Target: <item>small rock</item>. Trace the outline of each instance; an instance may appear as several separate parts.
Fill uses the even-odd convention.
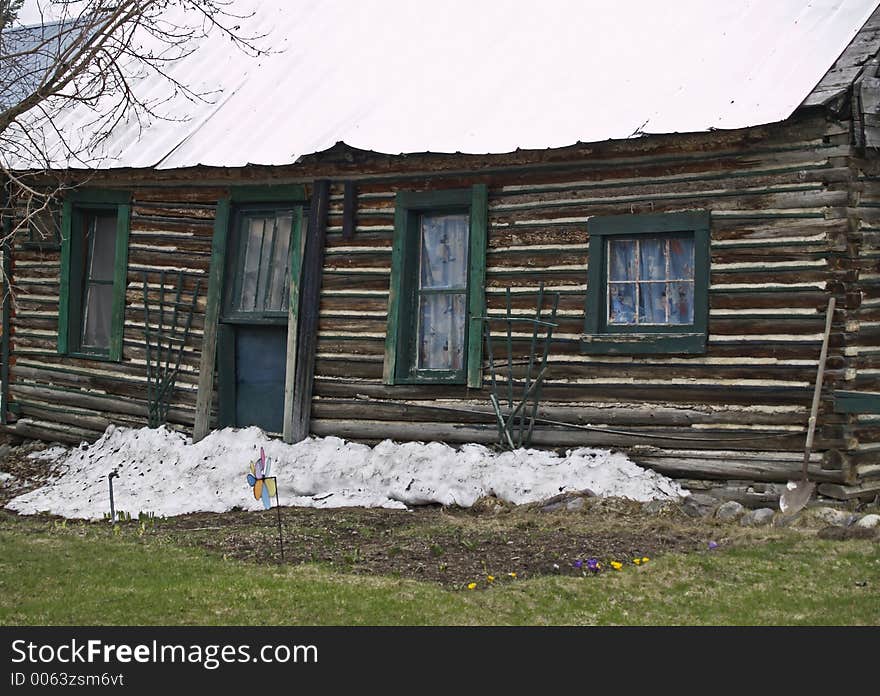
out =
[[[761,526],[765,526],[771,523],[775,515],[775,511],[770,508],[761,508],[747,512],[741,519],[739,523],[743,526],[749,526],[754,527]]]
[[[743,505],[733,500],[726,502],[719,506],[715,512],[715,517],[722,521],[730,521],[735,520],[745,514],[745,509]]]
[[[880,526],[880,515],[876,514],[868,514],[858,520],[854,523],[855,527],[867,529],[874,529]]]
[[[718,506],[718,499],[705,494],[693,493],[684,499],[682,505],[682,509],[689,517],[707,517],[711,515]]]
[[[830,526],[845,527],[850,525],[857,517],[848,512],[829,507],[818,507],[809,510],[808,517],[812,520]]]
[[[554,496],[544,501],[540,508],[541,512],[549,513],[564,510],[571,511],[575,511],[584,507],[584,499],[590,497],[595,497],[595,493],[587,489],[581,491],[567,492]]]

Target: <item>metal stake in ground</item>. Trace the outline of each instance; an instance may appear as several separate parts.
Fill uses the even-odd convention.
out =
[[[281,561],[284,562],[284,554],[282,530],[282,525],[278,492],[277,480],[274,476],[275,482],[275,495],[278,526],[278,535]]]
[[[110,501],[111,523],[116,523],[116,515],[114,503],[113,485],[112,481],[114,477],[118,477],[119,476],[116,470],[112,470],[108,475],[109,493]]]

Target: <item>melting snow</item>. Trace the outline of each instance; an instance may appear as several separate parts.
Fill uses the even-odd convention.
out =
[[[27,455],[27,459],[32,460],[49,461],[49,462],[57,460],[69,452],[66,448],[59,446],[55,446],[44,450],[33,452]]]
[[[258,459],[261,446],[272,463],[271,474],[277,476],[280,502],[284,506],[335,507],[356,506],[396,508],[431,503],[468,507],[483,496],[492,495],[515,504],[539,501],[563,492],[589,489],[599,496],[617,496],[642,501],[673,498],[686,495],[677,483],[655,472],[641,468],[620,453],[586,448],[571,450],[563,457],[551,452],[531,450],[497,453],[473,443],[456,449],[441,443],[395,443],[387,439],[373,448],[334,437],[309,438],[292,446],[268,437],[259,428],[217,430],[198,443],[170,429],[132,429],[110,426],[98,442],[61,453],[56,447],[37,454],[39,458],[57,459],[58,476],[42,487],[11,500],[6,507],[24,514],[47,512],[71,518],[102,518],[109,510],[108,474],[116,469],[120,476],[114,480],[115,508],[136,515],[140,512],[169,516],[201,511],[221,512],[235,508],[262,509],[245,480],[249,463]]]

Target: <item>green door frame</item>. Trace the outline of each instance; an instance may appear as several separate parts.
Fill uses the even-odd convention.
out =
[[[299,291],[302,261],[303,236],[302,231],[303,209],[307,201],[304,186],[298,185],[240,186],[230,188],[229,196],[219,200],[215,219],[208,287],[208,292],[193,437],[194,442],[203,439],[210,429],[211,406],[213,395],[215,366],[219,368],[218,388],[220,400],[218,411],[218,422],[221,427],[234,421],[235,388],[234,331],[230,325],[220,323],[226,279],[227,251],[230,237],[229,229],[234,220],[231,214],[234,205],[252,203],[287,203],[296,209],[291,234],[289,265],[290,271],[290,295],[287,318],[287,344],[283,431],[285,441],[289,442],[292,431],[293,377],[295,370],[299,308]],[[276,320],[269,323],[284,323]]]

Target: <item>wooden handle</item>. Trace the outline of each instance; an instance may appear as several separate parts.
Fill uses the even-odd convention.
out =
[[[822,388],[830,334],[836,302],[836,298],[832,296],[829,300],[826,312],[826,320],[821,351],[819,359],[817,376],[813,396],[805,445],[802,476],[803,480],[807,479],[808,464],[813,444],[816,423]]]

